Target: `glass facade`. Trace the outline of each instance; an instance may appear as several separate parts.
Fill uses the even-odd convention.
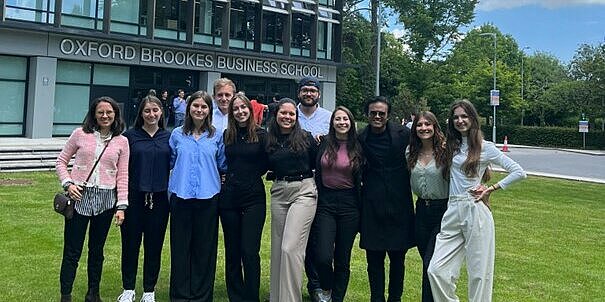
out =
[[[61,21],[61,25],[66,26],[84,28],[98,30],[103,30],[103,20],[104,0],[62,0]]]
[[[154,39],[171,40],[184,46],[197,44],[216,47],[279,54],[289,57],[305,57],[316,59],[339,61],[340,55],[335,56],[335,44],[340,37],[340,5],[334,0],[129,0],[96,0],[6,0],[5,9],[5,19],[12,20],[53,24],[55,19],[55,6],[60,3],[61,13],[60,26],[74,27],[100,31],[138,36]],[[106,6],[109,12],[103,11]],[[147,7],[153,3],[155,7]]]
[[[87,112],[91,97],[91,92],[96,86],[129,87],[129,82],[130,68],[126,66],[117,66],[66,61],[58,60],[57,64],[53,119],[53,136],[60,136],[69,135],[76,128],[80,126]]]
[[[2,102],[0,102],[0,136],[21,136],[24,132],[24,127],[27,81],[27,58],[10,56],[0,56],[0,90],[3,94]]]
[[[137,35],[146,35],[148,18],[147,0],[142,0],[138,1],[134,0],[116,0],[111,2],[111,24],[110,26],[111,32],[122,33]]]
[[[6,0],[6,18],[8,19],[41,23],[54,23],[54,16],[55,0]]]

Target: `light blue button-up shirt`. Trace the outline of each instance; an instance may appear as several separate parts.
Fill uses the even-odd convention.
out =
[[[228,114],[223,114],[218,107],[218,106],[215,101],[214,105],[212,124],[216,129],[218,134],[222,135],[225,129],[227,128],[228,124]]]
[[[182,130],[182,127],[177,127],[172,132],[169,142],[171,149],[171,163],[172,173],[169,182],[169,191],[184,199],[208,199],[220,192],[221,184],[219,171],[226,171],[226,163],[224,151],[223,136],[217,132],[211,137],[208,137],[208,131],[203,132],[199,139],[196,141],[193,135],[185,135]]]
[[[319,106],[318,106],[311,116],[307,116],[300,110],[301,104],[298,104],[298,120],[302,129],[311,132],[312,136],[315,137],[318,135],[324,135],[328,134],[330,124],[331,112]]]

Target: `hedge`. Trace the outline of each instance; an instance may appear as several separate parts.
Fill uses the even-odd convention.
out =
[[[509,144],[537,146],[578,149],[582,149],[583,145],[583,137],[577,128],[549,127],[517,126],[497,126],[497,143],[503,143],[504,137],[507,136]],[[605,132],[601,131],[595,131],[590,128],[590,132],[586,134],[586,149],[592,149],[605,150]],[[492,126],[483,126],[482,129],[486,139],[491,141],[492,133]]]

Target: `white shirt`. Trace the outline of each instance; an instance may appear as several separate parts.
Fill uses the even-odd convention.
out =
[[[212,124],[215,127],[218,134],[222,135],[225,129],[227,128],[228,124],[228,114],[223,114],[216,104],[215,102],[215,106],[213,111]]]
[[[480,163],[478,176],[471,178],[467,177],[462,169],[462,165],[467,157],[468,147],[467,138],[462,136],[462,143],[460,146],[460,151],[453,157],[450,175],[450,196],[464,196],[468,195],[468,191],[474,188],[480,184],[482,176],[489,164],[495,164],[500,166],[509,173],[506,177],[497,183],[502,189],[506,189],[512,183],[526,177],[526,174],[521,166],[501,152],[493,143],[482,140],[482,148],[480,156]]]
[[[324,135],[328,134],[330,124],[331,112],[323,108],[321,108],[318,104],[316,109],[310,116],[306,116],[301,109],[301,104],[298,104],[297,108],[298,120],[302,129],[311,132],[312,136],[315,137],[318,135]]]

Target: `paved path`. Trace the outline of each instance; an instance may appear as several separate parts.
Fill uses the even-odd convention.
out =
[[[601,183],[605,183],[605,152],[601,151],[568,150],[562,149],[543,148],[523,146],[509,146],[509,150],[506,154],[521,165],[530,175],[535,175]]]

